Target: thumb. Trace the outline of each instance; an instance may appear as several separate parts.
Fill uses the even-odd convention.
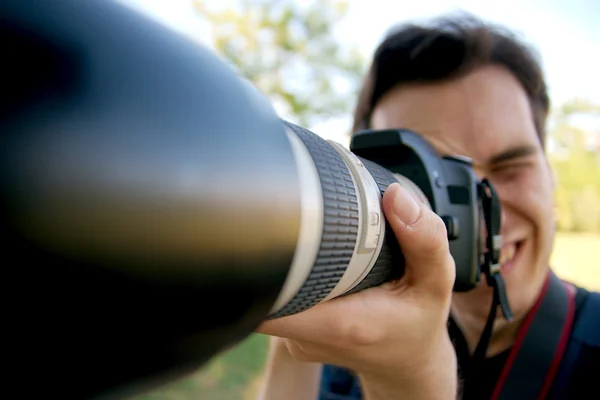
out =
[[[446,227],[442,219],[424,204],[418,200],[406,189],[398,183],[392,183],[384,193],[382,204],[385,215],[395,235],[406,261],[406,278],[410,286],[417,287],[426,291],[446,297],[452,290],[455,278],[455,263],[449,251]]]

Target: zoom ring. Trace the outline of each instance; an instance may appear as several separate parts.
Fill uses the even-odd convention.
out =
[[[376,262],[366,277],[356,286],[343,295],[349,295],[363,290],[372,287],[378,286],[390,280],[400,278],[404,273],[404,258],[390,226],[386,219],[386,224],[385,241],[379,254]],[[390,184],[398,182],[393,173],[377,164],[368,160],[359,157],[362,163],[371,174],[375,180],[382,196]]]
[[[315,134],[299,126],[283,121],[286,125],[298,135],[310,153],[317,169],[322,189],[324,205],[324,219],[321,243],[317,257],[308,277],[296,295],[280,310],[270,315],[269,319],[294,314],[305,310],[320,302],[333,290],[345,272],[350,263],[357,240],[359,223],[358,204],[356,190],[349,170],[342,158],[330,144]]]

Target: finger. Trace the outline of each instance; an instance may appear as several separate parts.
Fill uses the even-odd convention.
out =
[[[338,318],[334,309],[337,303],[335,299],[316,305],[309,309],[297,314],[266,321],[262,322],[256,330],[256,332],[278,337],[308,341],[323,340],[325,335],[343,330],[343,318]]]
[[[383,209],[404,255],[406,260],[406,276],[410,285],[445,296],[451,292],[455,276],[454,262],[450,254],[446,228],[440,217],[419,201],[399,184],[393,183],[386,191],[383,197]]]

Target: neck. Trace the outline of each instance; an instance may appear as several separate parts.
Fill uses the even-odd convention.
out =
[[[491,290],[481,290],[478,297],[478,301],[474,301],[472,294],[460,293],[454,293],[451,309],[452,317],[462,332],[468,347],[470,355],[474,353],[487,321],[492,301],[492,291]],[[511,322],[505,320],[500,309],[498,309],[486,354],[487,358],[500,353],[509,348],[514,344],[522,319],[516,319]]]

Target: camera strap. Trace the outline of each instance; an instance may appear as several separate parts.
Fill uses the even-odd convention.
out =
[[[567,346],[574,320],[575,306],[575,288],[559,279],[551,270],[547,277],[539,297],[519,329],[515,342],[497,382],[491,400],[520,398],[533,399],[543,399],[547,397],[553,384]]]
[[[484,329],[477,346],[473,357],[477,359],[484,359],[491,337],[498,306],[500,306],[504,316],[508,321],[512,321],[513,317],[512,311],[509,304],[504,280],[501,274],[501,267],[500,260],[502,244],[501,227],[501,207],[499,199],[493,187],[487,179],[483,179],[478,185],[479,195],[481,202],[482,210],[486,227],[486,245],[487,249],[483,255],[483,261],[481,266],[481,270],[485,275],[488,285],[493,288],[493,298],[491,308]]]
[[[566,284],[550,271],[538,299],[519,330],[517,338],[495,388],[492,399],[534,398],[544,398],[549,391],[563,356],[573,322],[574,306],[574,291],[572,286]],[[509,322],[515,318],[508,302],[504,280],[501,274],[500,255],[502,244],[500,232],[501,224],[501,210],[499,200],[491,184],[486,180],[481,180],[479,187],[480,196],[487,230],[486,243],[487,248],[481,268],[486,277],[488,285],[493,288],[493,301],[487,321],[473,356],[473,361],[479,361],[485,358],[492,332],[498,305]]]

